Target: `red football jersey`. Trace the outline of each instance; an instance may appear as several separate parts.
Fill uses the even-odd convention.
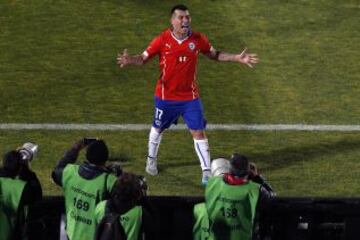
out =
[[[211,45],[206,36],[197,32],[193,32],[185,39],[180,41],[173,35],[170,29],[163,32],[152,41],[143,54],[150,58],[156,55],[159,55],[160,76],[157,82],[155,93],[156,96],[163,100],[170,100],[183,101],[195,99],[199,97],[198,87],[196,81],[196,70],[199,52],[204,54],[209,52],[211,48]]]

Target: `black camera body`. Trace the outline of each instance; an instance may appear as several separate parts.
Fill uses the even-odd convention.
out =
[[[84,138],[83,139],[83,143],[86,147],[87,146],[94,142],[98,140],[98,138],[92,137],[86,137]]]
[[[123,171],[120,165],[118,164],[113,164],[115,163],[111,164],[106,167],[108,171],[112,173],[116,176],[118,177],[122,175],[123,173]]]

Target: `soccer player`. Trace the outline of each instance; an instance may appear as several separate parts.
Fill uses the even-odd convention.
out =
[[[129,56],[126,49],[122,54],[118,54],[117,63],[121,68],[127,65],[142,65],[157,54],[159,57],[160,73],[155,92],[155,114],[152,127],[149,134],[148,153],[146,168],[146,172],[152,175],[158,175],[157,164],[157,155],[162,136],[163,131],[176,123],[179,117],[182,116],[190,131],[194,140],[194,146],[200,162],[203,173],[202,178],[202,183],[206,185],[210,172],[210,157],[208,140],[205,134],[206,121],[204,116],[202,103],[199,98],[199,92],[196,80],[196,69],[199,53],[206,55],[209,59],[220,61],[239,62],[251,67],[258,62],[257,54],[247,54],[245,49],[241,53],[233,54],[219,51],[212,47],[206,36],[198,32],[192,31],[191,26],[191,18],[188,8],[184,5],[176,5],[171,10],[171,27],[155,37],[146,49],[141,55]]]

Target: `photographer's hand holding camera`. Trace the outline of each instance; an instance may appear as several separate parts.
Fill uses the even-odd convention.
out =
[[[122,170],[120,166],[115,164],[106,165],[108,158],[108,149],[105,142],[103,140],[95,138],[82,138],[74,143],[72,147],[67,151],[65,153],[62,159],[58,163],[53,171],[52,176],[54,182],[60,186],[62,186],[62,176],[64,168],[69,164],[75,163],[78,157],[79,153],[82,149],[87,148],[86,157],[86,161],[80,165],[79,174],[84,177],[91,178],[105,172],[108,173],[112,173],[117,176],[122,175]]]
[[[53,181],[63,188],[65,200],[67,224],[66,231],[69,239],[92,239],[95,231],[94,211],[96,204],[102,200],[109,198],[113,187],[118,177],[114,174],[121,175],[123,170],[118,166],[109,168],[105,166],[109,156],[109,152],[107,146],[104,141],[96,138],[83,138],[73,144],[72,148],[68,150],[56,166],[52,174]],[[79,165],[75,164],[80,151],[86,147],[86,161]]]
[[[0,170],[0,239],[21,239],[25,233],[26,229],[26,212],[25,208],[29,205],[42,198],[42,191],[40,183],[35,173],[30,168],[30,161],[32,161],[37,151],[37,145],[30,143],[25,143],[24,145],[16,150],[8,151],[3,157],[3,166]]]

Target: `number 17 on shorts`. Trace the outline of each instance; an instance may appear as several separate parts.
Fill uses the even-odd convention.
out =
[[[161,119],[163,114],[163,110],[159,109],[160,108],[155,108],[155,114],[154,125],[159,128],[160,128],[161,124]]]

